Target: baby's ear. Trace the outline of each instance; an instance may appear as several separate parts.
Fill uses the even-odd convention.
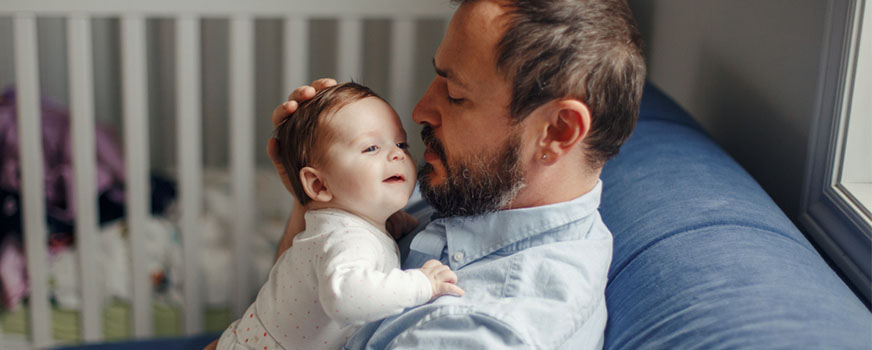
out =
[[[311,167],[305,167],[300,170],[299,176],[301,180],[303,188],[307,195],[315,201],[322,202],[329,202],[333,196],[327,187],[325,182],[318,170]]]

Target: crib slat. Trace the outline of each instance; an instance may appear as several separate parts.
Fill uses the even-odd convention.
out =
[[[70,90],[73,152],[73,166],[75,182],[75,228],[76,246],[79,256],[79,268],[82,304],[81,313],[83,340],[93,342],[102,340],[102,320],[100,316],[100,304],[102,288],[97,283],[98,264],[101,253],[97,223],[96,156],[93,92],[92,51],[90,19],[83,15],[73,15],[67,18],[70,83]]]
[[[254,281],[249,282],[251,260],[248,239],[254,225],[254,161],[255,157],[254,148],[254,75],[255,50],[254,25],[252,18],[245,16],[237,16],[231,20],[230,33],[230,90],[231,134],[229,135],[231,148],[230,155],[235,212],[233,232],[236,283],[234,287],[233,309],[235,315],[242,315],[249,303]]]
[[[392,60],[390,66],[390,101],[398,114],[404,122],[405,125],[412,125],[411,113],[412,111],[412,92],[414,75],[413,68],[413,55],[415,51],[414,39],[415,33],[415,24],[413,19],[409,18],[402,18],[393,20],[391,31],[391,52],[390,59]]]
[[[178,165],[180,181],[181,225],[184,263],[184,299],[185,333],[191,335],[200,333],[203,328],[201,299],[199,289],[201,282],[199,267],[200,234],[197,223],[201,213],[202,176],[201,121],[202,116],[201,105],[202,92],[200,86],[201,79],[200,22],[197,17],[183,16],[176,19],[176,37],[177,113]]]
[[[138,338],[144,338],[152,335],[151,283],[147,266],[146,250],[141,248],[146,246],[147,239],[145,228],[149,216],[150,200],[148,129],[147,78],[145,19],[135,15],[127,15],[121,19],[121,42],[123,105],[125,150],[127,225],[129,236],[129,249],[131,253],[133,298],[132,302],[133,314],[133,335]]]
[[[308,19],[304,18],[295,17],[291,18],[286,18],[284,22],[284,60],[285,64],[284,75],[284,92],[288,95],[296,88],[304,84],[309,83],[307,74],[309,64],[308,60],[309,46],[309,34]]]
[[[16,96],[18,133],[20,142],[20,153],[23,229],[30,287],[29,303],[31,336],[35,347],[46,347],[52,345],[50,310],[48,300],[46,240],[47,232],[45,219],[44,180],[41,116],[40,108],[36,24],[35,17],[27,12],[15,15],[13,33],[16,73]]]
[[[362,20],[356,17],[344,17],[339,20],[339,37],[337,41],[338,48],[337,73],[336,79],[341,82],[350,80],[361,81],[362,62],[361,58],[362,54],[363,27]]]

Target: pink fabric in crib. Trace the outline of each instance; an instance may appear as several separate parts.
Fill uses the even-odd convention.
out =
[[[57,103],[44,98],[41,103],[42,121],[44,183],[47,214],[63,221],[72,221],[75,216],[75,205],[71,139],[70,130],[71,126],[69,112]],[[15,192],[20,191],[20,157],[18,139],[15,93],[13,89],[7,89],[0,97],[0,187]],[[124,165],[122,152],[111,130],[98,124],[95,130],[95,138],[97,157],[97,193],[107,193],[118,202],[123,202]]]

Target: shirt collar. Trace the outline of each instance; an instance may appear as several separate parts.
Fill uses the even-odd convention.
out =
[[[603,184],[599,179],[594,188],[586,194],[570,201],[536,207],[504,210],[479,216],[463,217],[447,217],[434,220],[423,233],[429,231],[434,234],[419,235],[415,239],[444,240],[450,265],[453,269],[457,269],[507,246],[589,216],[598,209]],[[413,242],[413,248],[421,242]]]

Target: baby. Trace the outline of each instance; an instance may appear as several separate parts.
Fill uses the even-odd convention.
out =
[[[417,169],[407,149],[406,134],[397,115],[389,105],[368,88],[354,83],[345,83],[321,91],[313,98],[302,103],[296,113],[276,129],[280,153],[290,178],[295,196],[306,209],[305,220],[306,229],[294,238],[292,247],[280,256],[256,299],[243,316],[224,331],[218,342],[218,349],[340,349],[353,332],[363,323],[399,313],[406,308],[422,304],[444,294],[461,295],[465,292],[455,285],[457,277],[448,267],[435,260],[428,261],[422,268],[402,271],[399,267],[399,254],[396,243],[386,231],[386,219],[405,206],[414,188]]]

